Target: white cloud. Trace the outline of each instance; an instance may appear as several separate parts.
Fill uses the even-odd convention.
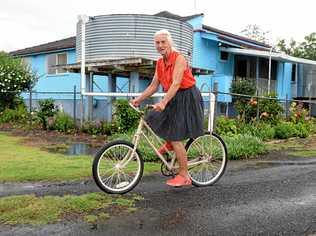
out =
[[[1,0],[0,17],[0,27],[1,31],[0,46],[0,50],[4,50],[9,51],[23,48],[64,38],[75,35],[77,16],[80,14],[95,15],[120,13],[149,14],[153,14],[165,10],[184,16],[203,12],[205,16],[204,19],[204,24],[223,30],[238,34],[249,24],[257,24],[265,31],[270,31],[273,38],[293,38],[300,41],[306,35],[316,31],[316,27],[314,17],[314,10],[316,6],[316,2],[308,0],[290,0],[284,1],[268,0],[264,1],[242,0],[223,0],[219,1],[201,0],[161,0],[157,1],[141,0],[57,0],[53,1],[43,0]]]

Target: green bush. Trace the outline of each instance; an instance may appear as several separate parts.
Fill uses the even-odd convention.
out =
[[[311,133],[311,128],[309,124],[307,123],[298,123],[294,125],[295,129],[295,136],[302,138],[304,138],[308,137]]]
[[[277,95],[274,93],[270,93],[272,94],[266,94],[263,96],[273,99],[260,99],[259,103],[259,107],[260,119],[262,121],[268,122],[272,124],[276,124],[280,121],[282,114],[284,110],[282,106],[278,101],[277,99]]]
[[[275,127],[275,138],[282,139],[286,139],[292,137],[294,137],[296,133],[295,125],[293,123],[289,122],[279,122]]]
[[[253,122],[251,123],[240,123],[238,127],[238,133],[241,134],[246,134],[254,136],[259,138],[264,141],[269,140],[274,138],[275,134],[275,130],[269,123],[259,122]]]
[[[116,122],[111,122],[101,121],[100,124],[100,133],[104,135],[111,135],[117,132],[118,130],[118,124],[117,126]]]
[[[82,132],[87,133],[91,135],[100,135],[98,134],[107,135],[112,135],[118,131],[118,127],[116,123],[116,122],[97,121],[85,121],[81,129]]]
[[[19,101],[19,95],[21,92],[31,88],[35,82],[36,78],[35,74],[31,70],[31,68],[25,65],[20,58],[13,57],[6,53],[0,51],[0,82],[1,80],[0,87],[0,111],[2,111],[6,108],[15,109],[17,104],[16,102],[17,98]]]
[[[236,120],[235,119],[231,119],[227,118],[224,116],[220,116],[216,118],[215,124],[215,132],[220,135],[226,135],[231,136],[237,134]]]
[[[251,135],[245,134],[243,135],[241,134],[230,137],[226,136],[223,137],[225,142],[227,146],[228,156],[229,159],[234,160],[252,158],[250,157],[255,157],[266,152],[266,147],[264,143],[258,138]]]
[[[96,135],[100,133],[100,128],[99,123],[92,121],[85,121],[82,126],[81,128],[81,132],[82,132],[92,135]]]
[[[249,121],[250,121],[252,117],[254,117],[256,113],[256,109],[253,105],[252,101],[249,97],[245,97],[233,96],[233,103],[235,108],[242,120]],[[232,81],[230,92],[233,93],[241,94],[251,96],[255,95],[256,89],[254,81],[249,79],[237,79]]]
[[[139,120],[139,114],[131,108],[128,104],[128,100],[125,100],[121,99],[116,101],[115,105],[114,120],[117,122],[118,126],[118,131],[120,132],[124,132],[129,131],[136,128],[138,124]]]
[[[44,130],[47,130],[48,126],[48,118],[52,117],[56,114],[58,110],[55,108],[54,101],[53,99],[43,99],[45,100],[41,100],[37,103],[39,104],[39,109],[37,113],[37,115],[39,118],[41,122],[42,126]]]
[[[75,128],[75,124],[73,118],[66,113],[64,112],[59,112],[55,115],[53,123],[50,127],[50,129],[53,129],[61,132],[68,133],[70,132]]]
[[[12,123],[16,122],[21,124],[26,123],[29,117],[29,114],[24,104],[19,104],[15,109],[11,109],[7,108],[2,112],[0,114],[0,123]]]

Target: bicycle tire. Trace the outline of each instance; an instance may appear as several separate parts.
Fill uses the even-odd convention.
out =
[[[132,190],[139,182],[143,174],[144,164],[143,159],[140,154],[140,153],[136,148],[132,161],[129,161],[125,167],[120,161],[133,150],[134,146],[132,143],[122,140],[116,140],[105,145],[99,150],[95,156],[92,167],[93,178],[97,186],[103,191],[107,193],[114,194],[123,194],[128,192]],[[134,172],[131,170],[136,166],[136,171]],[[104,174],[100,172],[104,170]],[[106,173],[110,173],[106,175]]]
[[[202,163],[189,167],[188,171],[192,181],[192,184],[199,187],[212,185],[218,181],[221,178],[225,171],[227,163],[227,150],[226,146],[224,142],[220,136],[214,133],[207,133],[195,139],[191,139],[187,142],[186,147],[188,158],[188,162],[195,160],[196,161],[202,161],[208,158],[207,162]]]

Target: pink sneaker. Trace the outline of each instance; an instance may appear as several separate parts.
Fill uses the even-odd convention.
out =
[[[177,187],[183,186],[187,186],[192,184],[192,182],[190,178],[187,178],[187,179],[180,175],[178,175],[172,179],[168,180],[167,180],[166,184],[170,186]]]

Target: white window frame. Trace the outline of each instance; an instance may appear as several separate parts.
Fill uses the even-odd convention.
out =
[[[61,52],[63,53],[59,53],[51,54],[47,55],[46,58],[47,74],[50,75],[58,75],[67,73],[67,71],[63,72],[61,72],[57,71],[61,69],[56,68],[54,69],[54,73],[49,73],[49,66],[52,66],[50,65],[49,64],[49,59],[48,61],[49,56],[54,56],[55,58],[55,65],[58,65],[59,63],[58,61],[59,55],[65,55],[66,59],[66,64],[68,61],[68,56],[67,52]]]

